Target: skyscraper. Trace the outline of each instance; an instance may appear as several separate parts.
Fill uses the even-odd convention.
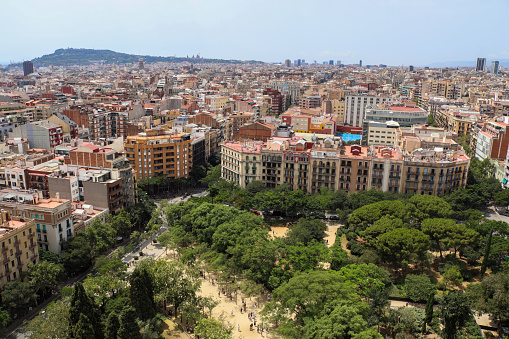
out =
[[[362,60],[359,61],[359,66],[362,67]]]
[[[291,65],[291,60],[290,59],[286,59],[285,61],[285,65],[286,67],[290,67]]]
[[[499,70],[499,61],[492,61],[491,64],[491,73],[496,74],[498,74]]]
[[[337,60],[336,63],[337,66],[341,66],[341,60]]]
[[[334,65],[334,60],[329,60],[329,65]]]
[[[29,61],[25,61],[24,60],[23,65],[24,76],[28,76],[29,74],[34,73],[34,69],[33,62]]]
[[[486,58],[477,58],[476,69],[476,71],[485,71],[486,63]]]
[[[409,71],[412,72],[414,71],[414,66],[413,65],[409,65]]]

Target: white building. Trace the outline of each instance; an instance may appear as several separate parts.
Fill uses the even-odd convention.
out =
[[[346,96],[345,117],[345,125],[359,127],[363,126],[362,125],[366,109],[366,107],[372,105],[376,105],[380,103],[388,103],[393,101],[393,99],[388,97],[382,97],[362,95],[363,96]]]

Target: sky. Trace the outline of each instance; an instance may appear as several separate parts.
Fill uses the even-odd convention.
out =
[[[291,0],[78,0],[13,0],[0,2],[0,63],[18,62],[49,54],[62,47],[104,49],[133,54],[161,56],[190,56],[200,53],[201,57],[226,59],[257,60],[268,62],[282,62],[286,59],[304,59],[309,63],[314,61],[340,60],[345,64],[353,63],[399,65],[426,65],[434,62],[475,60],[478,56],[493,59],[509,59],[509,40],[506,36],[509,0],[315,0],[311,1]]]

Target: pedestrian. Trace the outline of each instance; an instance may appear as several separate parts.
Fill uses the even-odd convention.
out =
[[[253,325],[251,322],[250,327],[250,331],[252,331]]]
[[[238,324],[238,332],[240,332],[240,324]]]
[[[222,296],[221,295],[221,292],[219,290],[218,292],[218,297]]]
[[[234,314],[233,308],[231,311],[231,315],[233,316]]]
[[[240,313],[242,314],[242,306],[240,309]]]

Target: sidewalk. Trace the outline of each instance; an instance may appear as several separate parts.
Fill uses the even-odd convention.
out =
[[[136,265],[136,263],[140,261],[145,259],[152,258],[155,260],[160,259],[158,258],[166,252],[166,249],[158,243],[150,243],[147,247],[143,249],[143,256],[139,256],[137,260],[132,259],[130,263],[134,262],[134,264],[128,265],[127,273],[132,273]]]

